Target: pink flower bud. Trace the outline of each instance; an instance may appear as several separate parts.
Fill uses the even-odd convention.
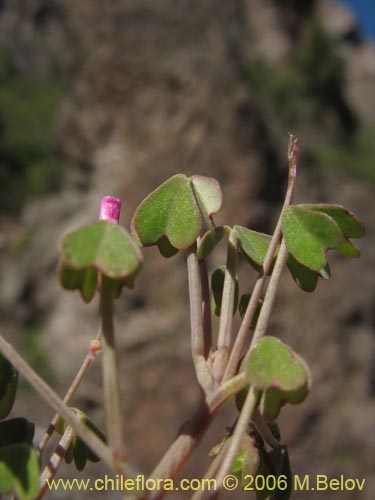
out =
[[[95,357],[96,354],[100,353],[101,349],[101,343],[99,339],[92,339],[89,346],[89,354],[93,357]]]
[[[119,199],[112,196],[106,196],[102,198],[100,207],[99,216],[99,220],[108,220],[118,224],[119,220],[122,202]]]

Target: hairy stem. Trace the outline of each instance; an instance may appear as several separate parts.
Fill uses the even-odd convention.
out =
[[[120,403],[120,394],[118,381],[117,358],[115,346],[115,342],[113,320],[113,294],[111,282],[106,276],[102,275],[100,303],[101,321],[101,327],[103,335],[102,367],[103,371],[103,380],[105,403],[107,430],[109,444],[113,457],[116,462],[125,462],[125,447],[123,439],[123,431],[121,410]]]
[[[198,382],[204,392],[210,391],[212,386],[212,377],[210,372],[204,355],[205,353],[202,302],[202,290],[199,265],[198,259],[196,253],[196,243],[188,249],[187,261],[190,305],[191,335],[191,350]]]
[[[246,373],[243,371],[239,373],[239,374],[225,382],[223,382],[211,396],[207,398],[207,403],[209,407],[213,410],[220,406],[229,399],[236,394],[248,384]]]
[[[267,423],[257,410],[257,409],[253,412],[252,421],[256,429],[263,440],[265,442],[274,449],[282,449],[283,447],[276,438],[273,434]]]
[[[216,476],[216,479],[219,491],[223,482],[224,477],[230,471],[235,459],[237,453],[240,447],[242,439],[246,431],[257,403],[258,393],[253,387],[250,387],[233,433],[232,435],[230,444]],[[207,498],[213,498],[216,496],[217,492],[211,492]]]
[[[215,356],[213,365],[214,377],[217,382],[221,381],[227,365],[228,359],[228,354],[231,343],[232,330],[233,310],[236,280],[237,266],[237,240],[235,231],[231,230],[228,243],[227,258],[225,275],[222,298],[218,338],[217,349]]]
[[[184,424],[180,431],[179,435],[169,448],[157,466],[151,474],[150,478],[175,478],[187,461],[198,445],[201,439],[216,416],[227,401],[247,384],[245,374],[241,373],[232,379],[221,385],[211,396],[207,398],[207,404],[201,406],[193,418]],[[159,500],[164,497],[165,493],[162,489],[161,491],[152,493],[147,498],[154,500]]]
[[[210,413],[207,407],[201,407],[194,417],[189,421],[185,423],[176,439],[152,473],[149,478],[159,479],[157,478],[175,478],[187,461],[190,456],[196,448],[213,419],[215,414]],[[147,498],[150,500],[161,500],[167,493],[163,490],[151,492]]]
[[[297,138],[290,134],[288,149],[289,171],[288,186],[283,206],[264,261],[258,277],[255,284],[252,294],[236,338],[233,347],[223,379],[226,380],[232,377],[236,372],[238,364],[242,355],[248,332],[258,305],[259,300],[262,295],[267,276],[271,268],[274,255],[282,235],[282,220],[285,209],[290,205],[294,190],[296,178],[297,165],[299,153],[298,142]]]
[[[54,478],[64,458],[75,435],[73,430],[69,425],[65,431],[56,448],[47,465],[44,469],[40,478],[41,488],[37,497],[36,496],[36,500],[41,500],[45,494],[48,488],[48,481]]]
[[[266,330],[270,317],[275,299],[280,279],[286,260],[288,251],[284,240],[282,240],[278,253],[273,272],[271,276],[267,290],[253,336],[248,353],[249,353],[256,343],[266,332]]]
[[[212,322],[211,309],[210,296],[208,275],[207,268],[205,261],[201,261],[199,265],[202,288],[202,302],[203,324],[204,348],[204,356],[207,360],[212,350]]]
[[[16,369],[29,383],[38,393],[73,429],[76,433],[94,453],[110,467],[113,468],[112,456],[110,450],[93,432],[89,430],[71,410],[67,406],[52,389],[28,364],[8,342],[0,335],[0,351]]]
[[[211,463],[208,468],[204,475],[205,480],[209,479],[213,479],[217,472],[227,452],[230,445],[231,440],[231,436],[226,438],[225,442],[217,455]],[[191,498],[191,500],[203,500],[208,493],[203,488],[196,491]]]
[[[71,385],[67,391],[63,400],[63,401],[68,406],[76,393],[81,383],[93,361],[95,359],[95,355],[90,351],[86,356]],[[55,414],[50,423],[42,439],[39,444],[38,449],[41,451],[43,451],[48,443],[55,429],[60,417],[59,414]],[[101,330],[100,328],[94,340],[100,340]]]

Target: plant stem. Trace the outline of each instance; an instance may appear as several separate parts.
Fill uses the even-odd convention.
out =
[[[288,149],[289,171],[288,186],[283,206],[265,258],[263,264],[256,282],[248,305],[235,341],[233,347],[223,379],[225,381],[232,377],[236,372],[238,364],[242,355],[244,346],[248,333],[251,324],[264,288],[265,283],[272,264],[273,258],[282,234],[282,220],[285,209],[290,205],[294,190],[296,178],[297,165],[299,153],[298,142],[297,138],[290,134]]]
[[[64,458],[75,435],[74,431],[69,425],[65,431],[47,465],[44,469],[40,479],[41,488],[37,497],[36,496],[36,500],[41,500],[46,492],[48,487],[47,481],[50,481],[56,474]]]
[[[225,475],[230,471],[242,440],[257,404],[258,396],[258,391],[251,387],[250,387],[233,433],[232,435],[230,444],[216,476],[216,480],[218,487],[217,491],[209,493],[207,498],[213,498],[218,494],[219,488],[221,488]]]
[[[267,423],[264,419],[259,412],[257,408],[252,415],[252,421],[256,429],[263,440],[265,442],[274,449],[282,449],[283,447],[276,438],[273,434]]]
[[[63,401],[67,406],[71,402],[88,370],[92,363],[95,358],[95,356],[90,350],[84,360],[71,385],[67,391]],[[38,449],[41,451],[43,451],[50,439],[55,429],[60,417],[59,414],[56,413],[50,423],[42,439],[39,444]],[[101,335],[101,330],[100,328],[94,340],[99,340]]]
[[[213,460],[209,466],[204,476],[204,479],[213,479],[218,470],[225,456],[230,445],[231,440],[231,436],[228,436],[225,442],[220,450],[218,454]],[[203,500],[207,493],[208,492],[203,489],[196,491],[193,495],[190,500]]]
[[[172,444],[157,466],[149,477],[155,479],[166,478],[175,478],[199,443],[210,424],[216,413],[210,413],[206,406],[202,406],[193,418],[184,424],[177,438]],[[163,490],[158,491],[154,490],[146,497],[150,500],[161,500],[167,493]]]
[[[202,305],[202,289],[200,279],[199,263],[196,254],[196,243],[188,249],[187,261],[189,289],[190,307],[191,333],[191,348],[193,359],[197,356],[201,356],[204,355],[204,339],[203,330]]]
[[[226,401],[236,394],[248,384],[246,373],[243,371],[239,373],[239,374],[225,382],[221,383],[215,392],[211,396],[207,398],[207,404],[210,408],[214,410],[221,405]]]
[[[230,397],[243,388],[247,383],[246,377],[244,373],[240,374],[220,386],[211,396],[207,398],[207,403],[201,406],[193,418],[185,423],[176,439],[169,448],[157,466],[151,474],[150,478],[158,479],[163,478],[175,478],[198,445],[209,426],[213,420]],[[150,494],[149,500],[160,500],[165,495],[165,491],[161,490]]]
[[[237,240],[235,231],[231,230],[228,241],[227,259],[221,306],[219,329],[217,347],[213,364],[213,369],[215,381],[220,383],[226,368],[228,360],[228,354],[231,342],[234,299],[236,282],[237,264]]]
[[[191,350],[197,378],[200,386],[205,393],[211,390],[212,386],[212,377],[208,365],[204,356],[205,352],[203,320],[202,301],[202,288],[201,284],[199,264],[196,252],[196,243],[188,249],[187,261],[190,305],[191,337]]]
[[[210,295],[207,268],[205,261],[203,259],[199,265],[201,282],[202,286],[202,300],[203,322],[204,349],[204,356],[207,360],[212,350],[212,323],[211,310]]]
[[[101,322],[101,328],[103,335],[102,365],[107,431],[108,439],[113,458],[115,462],[125,462],[125,450],[120,402],[120,394],[118,380],[117,359],[115,345],[115,341],[113,321],[113,293],[111,280],[102,274],[100,302]]]
[[[284,239],[282,239],[275,264],[273,272],[271,276],[267,290],[253,336],[248,353],[254,347],[256,342],[266,333],[266,330],[272,310],[276,295],[280,278],[286,261],[288,251]]]
[[[110,467],[113,468],[112,456],[109,448],[91,431],[82,423],[79,419],[66,405],[53,390],[28,364],[8,342],[0,334],[0,351],[16,369],[51,407],[71,426],[76,433],[94,453]]]

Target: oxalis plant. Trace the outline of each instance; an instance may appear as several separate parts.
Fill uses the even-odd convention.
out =
[[[223,481],[230,473],[238,482],[238,486],[254,492],[259,499],[288,499],[291,493],[291,474],[287,449],[276,422],[284,404],[300,404],[307,396],[311,383],[309,368],[301,356],[276,337],[267,335],[267,328],[282,272],[285,264],[297,285],[305,292],[313,292],[319,279],[329,279],[328,250],[334,250],[348,257],[359,257],[360,253],[350,239],[364,236],[364,226],[354,214],[338,204],[291,204],[296,178],[299,150],[297,138],[290,136],[288,147],[289,175],[286,196],[279,218],[272,236],[240,226],[216,226],[214,216],[222,207],[222,195],[219,183],[215,179],[196,175],[189,178],[181,174],[171,177],[143,200],[133,215],[130,232],[118,225],[121,201],[112,197],[102,199],[99,219],[65,236],[62,242],[58,273],[61,284],[66,290],[78,290],[86,303],[99,293],[101,322],[96,337],[91,341],[88,352],[65,397],[61,399],[4,338],[0,339],[0,493],[12,493],[21,500],[42,498],[63,460],[75,463],[77,470],[83,470],[87,461],[103,461],[122,482],[125,498],[160,499],[166,495],[215,417],[233,399],[238,409],[238,417],[226,434],[218,437],[218,445],[210,452],[211,462],[203,478],[216,480],[210,491],[194,491],[191,499],[217,498],[223,488]],[[141,474],[131,467],[123,435],[124,422],[121,411],[116,342],[113,321],[114,303],[125,287],[133,288],[142,264],[142,247],[156,245],[163,257],[170,258],[181,251],[186,255],[190,308],[192,358],[202,399],[197,412],[182,426],[178,435],[149,476],[145,478],[137,492],[125,493]],[[56,413],[40,443],[33,443],[34,425],[25,418],[8,418],[16,396],[18,372],[28,381]],[[98,353],[101,357],[107,432],[102,433],[84,413],[70,405],[76,391]],[[255,283],[240,283],[247,292],[240,296],[238,260],[244,258],[258,273]],[[210,255],[221,240],[225,240],[227,247],[226,263],[214,271],[209,268]],[[43,457],[44,469],[40,465],[48,442],[54,432],[61,434],[52,457]],[[242,318],[238,332],[233,327],[233,318],[238,313]],[[217,333],[213,331],[212,313],[219,317]]]

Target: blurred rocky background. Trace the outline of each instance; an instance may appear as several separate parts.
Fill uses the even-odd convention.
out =
[[[76,294],[61,290],[56,275],[59,242],[65,232],[96,218],[101,196],[110,193],[124,200],[122,223],[127,226],[133,213],[144,196],[174,173],[199,174],[217,177],[224,192],[224,207],[216,222],[241,225],[271,233],[285,192],[287,131],[298,134],[302,151],[296,197],[297,202],[335,202],[344,204],[364,220],[369,234],[359,244],[363,257],[351,261],[332,255],[332,280],[320,283],[313,295],[300,291],[285,272],[269,332],[287,340],[310,364],[313,375],[312,393],[302,406],[284,408],[281,421],[282,440],[289,444],[293,473],[366,478],[365,492],[321,492],[320,498],[373,498],[374,400],[373,272],[374,268],[374,112],[375,45],[364,37],[352,12],[341,4],[326,0],[236,0],[231,2],[190,0],[0,0],[0,330],[61,395],[67,389],[98,327],[97,301],[87,307]],[[134,291],[126,291],[116,305],[126,435],[132,464],[148,473],[174,438],[181,423],[192,414],[199,400],[189,349],[187,278],[183,254],[166,261],[153,249],[145,249],[145,265]],[[87,412],[103,428],[100,363],[99,359],[82,385],[74,404]],[[13,413],[35,420],[40,435],[53,413],[24,382]],[[186,475],[199,478],[208,463],[207,453],[236,417],[231,403],[201,446],[197,458],[189,463]],[[241,289],[248,292],[256,276],[243,265]],[[107,471],[98,464],[80,473],[79,477],[97,476]],[[49,498],[85,498],[84,492],[59,492]],[[210,262],[215,266],[225,262],[224,247]],[[73,468],[63,468],[62,477],[77,477]],[[122,498],[119,494],[106,493],[106,498]]]

